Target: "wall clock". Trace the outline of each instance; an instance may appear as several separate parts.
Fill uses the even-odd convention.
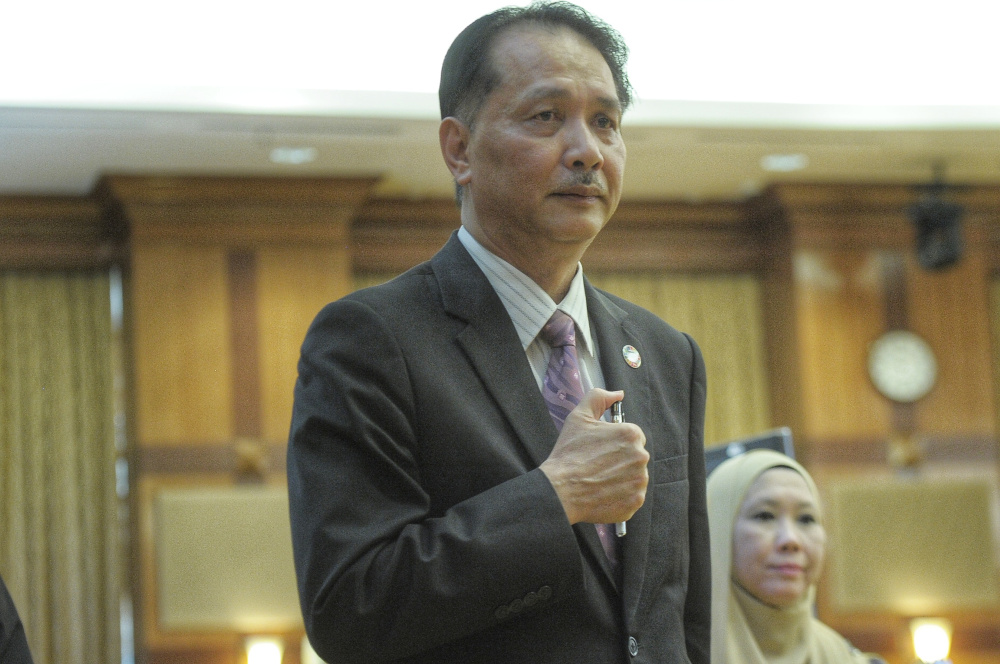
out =
[[[873,385],[882,395],[896,402],[907,403],[915,402],[926,395],[934,386],[937,376],[937,362],[932,348],[923,338],[909,330],[892,330],[882,335],[871,344],[868,355],[868,372]]]

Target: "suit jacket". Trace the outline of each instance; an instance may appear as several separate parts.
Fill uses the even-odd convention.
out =
[[[638,424],[646,434],[650,477],[645,503],[629,522],[622,544],[623,581],[615,580],[592,524],[570,525],[552,486],[539,468],[558,436],[510,318],[484,275],[454,235],[434,258],[384,285],[359,291],[325,307],[313,322],[302,347],[287,456],[294,556],[306,629],[315,650],[328,662],[487,662],[605,664],[625,661],[708,664],[710,583],[703,447],[705,376],[703,360],[694,341],[645,310],[586,284],[589,314],[607,389],[624,389],[626,420]],[[622,359],[626,343],[640,350],[642,365],[633,369]]]
[[[2,578],[0,578],[0,661],[4,664],[32,664],[32,657],[30,653],[24,628],[14,603]]]

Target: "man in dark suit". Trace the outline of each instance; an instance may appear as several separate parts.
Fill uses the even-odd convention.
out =
[[[288,468],[294,553],[306,628],[315,650],[329,662],[708,663],[710,581],[703,448],[705,364],[694,341],[638,306],[593,288],[583,277],[580,258],[618,206],[626,156],[619,125],[631,95],[624,69],[626,49],[617,32],[572,4],[558,3],[500,10],[473,22],[452,44],[441,71],[441,153],[458,186],[462,227],[432,260],[379,287],[359,291],[328,306],[317,316],[303,344],[290,437]],[[617,400],[625,405],[626,423],[609,422],[607,412]],[[608,524],[628,521],[625,537],[608,536]],[[569,321],[563,340],[550,340],[548,331]]]
[[[2,578],[0,578],[0,664],[32,664],[32,657],[30,653],[24,628],[13,600]]]

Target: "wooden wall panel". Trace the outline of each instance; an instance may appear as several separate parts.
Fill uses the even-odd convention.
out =
[[[827,556],[827,592],[831,608],[844,612],[874,612],[937,616],[965,611],[986,611],[1000,607],[1000,578],[995,560],[991,518],[994,482],[990,477],[930,478],[924,475],[918,477],[898,476],[846,479],[835,483],[825,497],[827,533],[839,546]]]
[[[797,327],[802,386],[803,432],[810,440],[884,437],[891,431],[891,408],[875,391],[866,375],[867,346],[886,328],[881,280],[881,257],[876,251],[801,250],[795,254],[795,302],[798,314]]]
[[[110,255],[116,230],[129,227],[132,245],[131,298],[136,394],[134,423],[140,445],[138,491],[151,482],[228,483],[238,479],[240,435],[264,445],[271,480],[283,470],[277,462],[286,438],[298,350],[307,325],[322,305],[350,290],[358,273],[397,273],[432,255],[459,224],[453,201],[367,200],[373,180],[110,176],[94,201],[18,201],[0,211],[22,240],[17,251],[0,254],[32,266],[63,255],[78,261],[73,245],[86,243],[85,261]],[[816,446],[802,455],[821,485],[838,480],[827,472],[839,459],[844,478],[856,478],[868,471],[892,472],[883,450],[897,423],[898,410],[875,392],[865,372],[867,345],[884,330],[901,322],[925,336],[936,349],[943,371],[939,388],[914,408],[917,433],[956,440],[976,438],[975,457],[997,463],[995,387],[1000,379],[1000,187],[971,187],[953,193],[967,208],[967,258],[951,272],[923,273],[912,261],[913,228],[904,211],[916,194],[910,185],[777,185],[759,202],[692,205],[666,201],[626,202],[587,256],[587,272],[607,271],[641,280],[647,274],[746,275],[754,284],[745,301],[758,301],[767,362],[755,354],[753,364],[771,385],[754,384],[750,421],[769,405],[775,424],[792,423],[798,445]],[[147,608],[151,639],[139,643],[151,664],[172,661],[237,661],[238,639],[232,634],[199,635],[157,631],[155,610]],[[897,663],[907,661],[901,615],[861,616],[827,612],[821,615]],[[697,334],[715,374],[730,375],[743,350],[728,346],[715,317],[670,313],[679,326],[701,325],[710,331]],[[995,616],[961,617],[958,633],[964,662],[993,661],[998,624]],[[32,224],[40,209],[65,220],[43,228]],[[724,308],[713,289],[683,294]],[[937,448],[945,462],[954,462],[960,445]],[[250,351],[251,372],[236,372]],[[136,513],[147,514],[149,495],[139,501]],[[141,570],[148,574],[156,564],[143,557]],[[56,227],[57,242],[39,236]]]
[[[989,276],[985,266],[984,251],[974,247],[953,267],[937,272],[921,271],[912,257],[908,260],[908,318],[912,329],[923,336],[933,348],[938,362],[938,380],[930,394],[920,402],[916,415],[918,430],[930,435],[969,437],[991,437],[995,435],[995,423],[989,311]]]
[[[300,348],[309,325],[322,307],[352,290],[349,255],[344,245],[329,247],[268,247],[258,251],[258,324],[260,332],[258,354],[261,373],[261,409],[262,413],[261,436],[265,441],[283,443],[287,441]]]
[[[163,244],[135,247],[133,254],[132,280],[134,340],[136,425],[139,445],[227,441],[233,436],[232,403],[232,366],[229,352],[230,330],[227,253],[224,249]]]
[[[1000,432],[1000,267],[991,275],[990,284],[990,305],[989,309],[991,333],[991,349],[993,373],[995,425]],[[1000,460],[998,460],[998,469],[1000,469]]]
[[[282,483],[258,484],[216,487],[162,488],[154,498],[154,510],[157,568],[159,624],[167,631],[226,631],[269,634],[302,629],[302,619],[295,576],[289,520],[288,488]]]

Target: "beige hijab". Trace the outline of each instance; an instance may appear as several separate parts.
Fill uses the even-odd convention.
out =
[[[711,664],[870,664],[871,658],[858,652],[841,636],[813,617],[815,587],[811,587],[801,602],[789,608],[781,609],[764,604],[733,583],[731,574],[732,536],[737,515],[747,492],[758,476],[766,470],[780,466],[790,467],[802,475],[818,506],[819,496],[813,480],[802,466],[787,456],[768,450],[754,450],[728,460],[718,466],[708,478],[707,494],[711,541],[712,597]]]

